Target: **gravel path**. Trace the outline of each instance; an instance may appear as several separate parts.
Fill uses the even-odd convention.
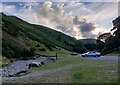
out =
[[[32,83],[36,82],[34,83],[39,82],[40,83],[45,82],[43,83],[51,82],[55,83],[56,82],[62,82],[68,79],[69,75],[68,77],[70,70],[71,69],[75,67],[80,67],[78,66],[82,65],[82,63],[80,64],[74,64],[66,65],[66,66],[54,69],[46,70],[37,71],[33,71],[33,72],[26,75],[20,77],[16,77],[4,78],[2,79],[4,83],[5,82],[12,82],[10,83],[14,82],[18,82],[17,83],[22,81],[23,82]],[[30,81],[33,80],[35,81]]]
[[[67,70],[77,66],[80,66],[80,64],[69,64],[71,65],[66,65],[66,66],[54,69],[46,70],[39,71],[35,71],[24,76],[21,77],[36,77],[44,75],[48,73],[53,73],[64,70]]]
[[[120,60],[119,56],[101,56],[96,58],[92,57],[87,57],[88,59],[95,60],[113,60],[118,61],[119,58]]]

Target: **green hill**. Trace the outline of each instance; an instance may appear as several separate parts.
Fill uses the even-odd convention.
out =
[[[39,53],[40,54],[52,54],[58,52],[62,53],[70,51],[72,51],[80,53],[85,52],[86,50],[79,41],[74,38],[57,31],[53,30],[50,28],[44,26],[31,24],[22,20],[23,19],[18,18],[14,16],[8,16],[2,13],[0,15],[1,19],[2,17],[2,22],[0,22],[0,23],[2,26],[2,45],[3,43],[2,50],[3,56],[11,58],[29,57]]]
[[[92,51],[97,50],[97,46],[96,39],[90,38],[86,39],[81,39],[79,40],[82,44],[88,51]]]
[[[96,44],[96,39],[90,38],[86,39],[80,39],[80,40],[83,45],[88,43],[91,44]]]

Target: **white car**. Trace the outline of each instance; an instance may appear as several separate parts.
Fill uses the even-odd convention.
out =
[[[99,57],[100,55],[100,53],[98,52],[86,52],[88,53],[84,53],[80,56],[85,57]]]

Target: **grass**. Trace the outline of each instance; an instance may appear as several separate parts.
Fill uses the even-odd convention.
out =
[[[56,56],[56,53],[58,53],[58,56],[63,57],[67,57],[64,55],[68,55],[66,56],[70,55],[71,52],[61,48],[59,49],[61,50],[53,48],[53,50],[52,51],[48,50],[46,51],[48,52],[43,52],[40,54],[44,54],[50,56]]]
[[[51,72],[51,69],[57,69],[55,68],[65,67],[66,69],[59,70],[59,72],[57,71],[58,73],[49,74],[49,73],[39,77],[31,78],[22,78],[17,80],[16,78],[14,81],[9,80],[11,81],[5,81],[8,82],[22,82],[20,81],[28,82],[33,82],[37,83],[44,82],[42,83],[47,82],[49,83],[49,81],[51,82],[56,82],[57,84],[57,82],[61,83],[59,82],[68,83],[117,83],[118,81],[118,73],[117,75],[118,67],[118,63],[115,61],[113,61],[109,60],[111,61],[99,60],[100,61],[93,60],[89,60],[85,58],[81,57],[74,57],[70,55],[65,54],[61,57],[62,58],[58,60],[53,63],[48,63],[39,68],[33,68],[29,71],[32,72],[38,70],[50,70]],[[70,68],[66,66],[69,66],[70,64],[71,68]],[[57,81],[55,80],[58,79]],[[65,81],[64,79],[65,77]],[[32,81],[31,80],[32,78]],[[51,80],[52,78],[52,81]],[[44,80],[46,81],[43,81]]]
[[[86,65],[78,67],[75,68],[71,70],[71,77],[69,81],[67,82],[74,83],[118,83],[118,76],[117,72],[112,72],[115,71],[117,70],[117,63],[115,62],[110,61],[106,62],[107,61],[103,61],[95,62],[97,61],[90,62],[92,61],[88,61],[87,60]]]
[[[31,71],[38,70],[46,70],[53,69],[65,66],[71,64],[79,63],[83,61],[85,59],[80,57],[75,57],[69,56],[71,57],[65,56],[67,57],[62,57],[62,58],[52,63],[49,63],[48,65],[48,63],[43,66],[44,67],[36,68],[32,68]]]
[[[22,57],[29,57],[33,56],[30,51],[30,53],[28,53],[29,51],[29,48],[31,48],[35,50],[35,52],[42,54],[42,53],[46,53],[51,54],[51,51],[57,51],[58,49],[56,47],[62,48],[70,51],[83,52],[87,51],[86,50],[83,46],[82,44],[78,44],[80,41],[74,38],[60,32],[53,30],[50,28],[39,25],[36,25],[28,23],[22,20],[21,19],[14,16],[7,16],[4,14],[0,13],[0,16],[2,16],[2,32],[4,36],[2,39],[3,41],[3,46],[2,51],[3,49],[3,55],[7,57],[7,58],[12,57],[17,58]],[[27,53],[31,54],[32,55],[27,55]],[[36,44],[39,44],[39,46],[37,45],[36,47]],[[24,52],[28,51],[26,54]],[[62,52],[61,50],[58,51]],[[25,55],[23,56],[22,54],[23,54]],[[54,49],[56,50],[53,50]]]
[[[72,69],[69,69],[68,75],[69,73],[69,79],[68,79],[65,81],[63,82],[68,83],[118,83],[118,73],[117,75],[118,67],[118,63],[115,61],[113,61],[109,60],[111,61],[99,60],[100,61],[92,60],[87,60],[86,58],[78,57],[69,56],[69,55],[65,57],[65,56],[64,54],[64,58],[61,59],[53,63],[47,64],[40,68],[34,68],[29,71],[42,70],[46,70],[53,69],[66,66],[67,65],[78,64],[78,66],[76,67],[72,67]]]
[[[120,56],[120,53],[118,52],[115,52],[107,54],[107,56]]]
[[[0,67],[4,67],[10,63],[10,60],[4,57],[2,59],[2,56],[0,56]]]

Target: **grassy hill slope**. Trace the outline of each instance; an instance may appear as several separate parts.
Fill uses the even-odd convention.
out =
[[[80,40],[83,45],[88,43],[91,44],[96,44],[96,39],[90,38],[86,39],[80,39]]]
[[[58,51],[62,53],[70,51],[73,51],[81,53],[86,51],[86,50],[79,41],[74,38],[57,31],[53,30],[50,28],[39,25],[37,25],[31,24],[22,20],[21,19],[14,16],[7,16],[1,12],[0,17],[2,17],[2,22],[0,22],[0,23],[2,26],[3,35],[2,40],[3,45],[2,49],[3,47],[2,53],[3,51],[3,56],[10,57],[8,58],[15,57],[28,57],[33,56],[33,55],[38,53],[41,54],[50,54],[58,52]]]

